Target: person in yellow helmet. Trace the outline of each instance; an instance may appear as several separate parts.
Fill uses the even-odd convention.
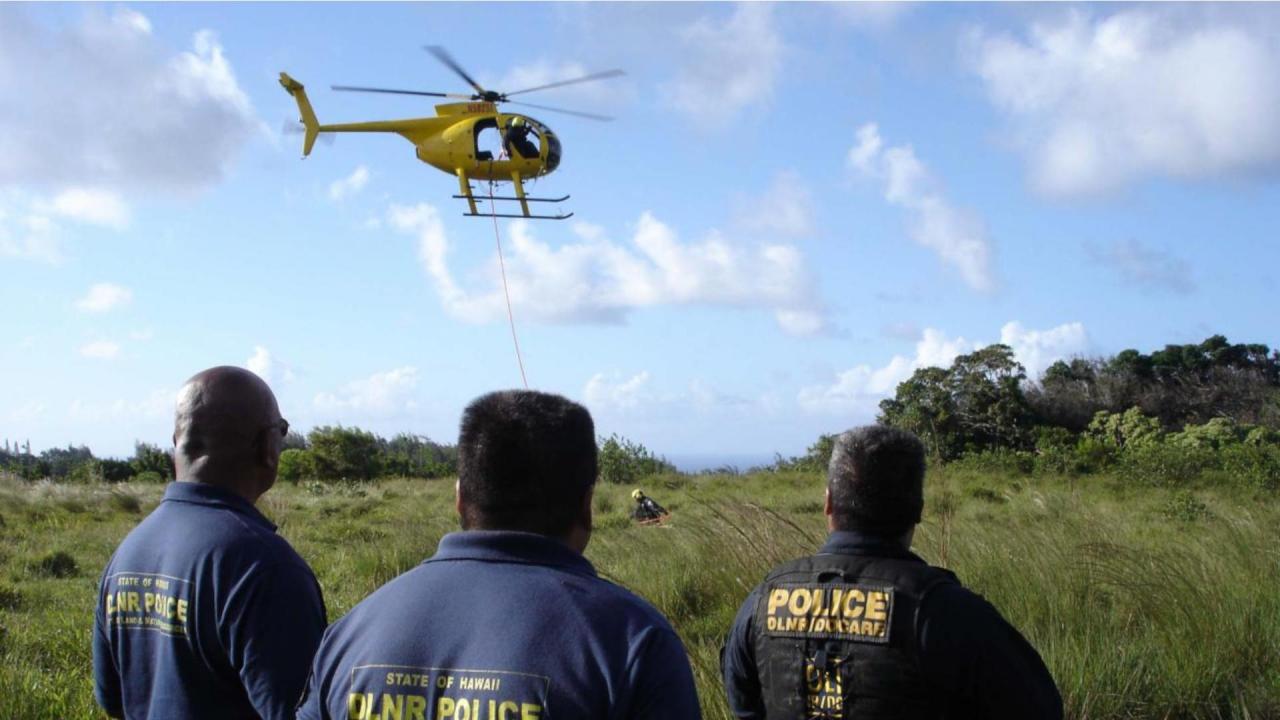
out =
[[[506,139],[508,155],[512,158],[521,157],[527,159],[534,159],[539,157],[540,153],[538,146],[529,140],[530,126],[524,117],[514,115],[506,124],[505,141]]]
[[[654,522],[662,519],[669,515],[668,511],[651,498],[647,497],[641,489],[637,488],[630,494],[636,505],[632,512],[632,519],[642,523]]]

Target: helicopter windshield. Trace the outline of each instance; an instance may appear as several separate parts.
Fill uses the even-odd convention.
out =
[[[546,172],[554,171],[559,166],[561,155],[561,146],[559,140],[549,128],[535,119],[528,116],[524,116],[531,130],[531,134],[536,134],[546,150]]]
[[[517,129],[509,130],[507,137],[510,155],[532,160],[540,158],[542,153],[542,138],[546,130],[540,123],[524,116],[517,116],[518,120],[524,121]]]

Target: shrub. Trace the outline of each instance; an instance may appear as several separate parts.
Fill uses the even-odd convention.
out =
[[[1116,446],[1093,437],[1086,436],[1081,438],[1076,447],[1074,453],[1076,466],[1081,473],[1088,473],[1097,472],[1111,466],[1118,460],[1119,452]]]
[[[1207,448],[1169,443],[1161,443],[1128,448],[1121,454],[1117,473],[1125,480],[1134,483],[1161,486],[1175,486],[1196,480],[1207,470],[1216,468],[1218,464],[1214,451]]]
[[[124,492],[113,491],[110,495],[110,505],[114,508],[129,513],[137,513],[141,511],[141,501],[134,495]]]
[[[78,565],[73,557],[65,551],[56,551],[45,556],[38,561],[35,568],[36,574],[47,577],[64,578],[74,576],[78,571]]]
[[[355,428],[324,426],[313,429],[308,436],[310,451],[314,459],[316,477],[325,480],[336,480],[343,479],[367,481],[377,476],[379,471],[379,438],[372,433]]]
[[[68,482],[83,484],[102,482],[103,478],[102,470],[100,461],[95,459],[91,459],[72,466],[66,476]]]
[[[999,448],[977,452],[968,452],[950,464],[957,469],[970,471],[980,474],[1000,473],[1004,474],[1029,475],[1034,471],[1036,464],[1036,456],[1031,452]]]
[[[1169,519],[1185,522],[1192,522],[1210,517],[1210,513],[1207,505],[1188,490],[1179,490],[1165,504],[1162,510],[1162,514]]]
[[[132,482],[137,483],[161,484],[167,479],[158,472],[151,470],[146,470],[133,476]]]
[[[112,483],[124,482],[134,475],[133,469],[130,463],[127,461],[111,459],[99,459],[102,478],[105,482]]]
[[[1168,443],[1198,448],[1218,449],[1238,444],[1243,438],[1244,434],[1234,421],[1226,418],[1214,418],[1200,425],[1187,425],[1181,432],[1168,435]]]
[[[1121,414],[1104,411],[1097,412],[1085,432],[1087,436],[1106,444],[1118,447],[1137,447],[1159,442],[1162,438],[1163,432],[1158,419],[1144,415],[1138,407],[1132,407]]]
[[[1243,442],[1248,445],[1254,446],[1273,445],[1280,445],[1280,431],[1266,427],[1252,427],[1247,432]]]
[[[603,481],[616,484],[630,484],[644,477],[662,473],[675,471],[674,466],[663,458],[654,455],[642,444],[633,442],[616,434],[599,444],[599,475]]]
[[[302,480],[316,477],[316,466],[314,457],[309,450],[301,449],[288,449],[283,451],[279,459],[278,476],[280,480],[296,484]]]
[[[1232,482],[1256,487],[1261,489],[1272,490],[1280,489],[1280,446],[1266,445],[1241,444],[1228,447],[1217,452],[1221,468]]]
[[[134,456],[130,461],[134,474],[139,475],[148,472],[153,472],[160,475],[162,479],[170,479],[175,477],[173,457],[167,452],[156,445],[140,442],[136,442]]]

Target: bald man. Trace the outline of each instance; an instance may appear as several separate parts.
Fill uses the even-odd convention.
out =
[[[126,537],[107,566],[100,583],[93,640],[96,700],[114,718],[265,719],[290,718],[306,681],[307,668],[326,626],[326,613],[318,584],[311,570],[254,505],[276,480],[278,461],[288,427],[268,386],[255,374],[236,367],[215,367],[191,377],[179,393],[173,438],[177,481],[169,485],[159,506]]]

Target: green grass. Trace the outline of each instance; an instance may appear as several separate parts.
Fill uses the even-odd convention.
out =
[[[1216,486],[1171,489],[1126,486],[1113,478],[1012,478],[970,470],[931,473],[924,522],[916,535],[916,552],[957,572],[965,583],[992,601],[1039,649],[1060,685],[1070,718],[1276,718],[1280,707],[1280,501],[1264,491]],[[674,513],[663,527],[634,527],[628,519],[630,486],[601,486],[596,490],[597,530],[587,554],[604,576],[641,594],[670,618],[690,651],[707,719],[728,719],[718,680],[718,648],[741,600],[773,564],[815,550],[825,535],[821,507],[822,479],[814,474],[649,478],[642,486]],[[163,488],[155,485],[75,486],[0,480],[0,718],[82,718],[99,716],[92,703],[89,642],[96,579],[117,542],[157,503]],[[391,480],[372,485],[281,485],[259,505],[315,569],[334,620],[375,588],[431,555],[441,535],[456,528],[451,480]]]

